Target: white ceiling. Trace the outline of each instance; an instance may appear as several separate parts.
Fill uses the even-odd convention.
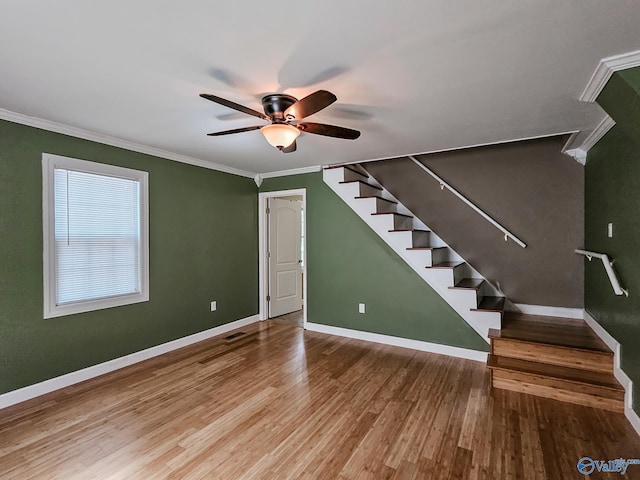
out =
[[[601,58],[640,49],[640,8],[636,0],[467,0],[399,0],[247,1],[159,0],[112,1],[35,0],[1,0],[0,5],[0,108],[259,174],[314,165],[389,157],[592,128],[605,116],[598,106],[577,100]],[[207,132],[260,124],[260,120],[202,99],[199,93],[211,93],[259,110],[262,94],[282,91],[300,98],[320,88],[332,91],[339,101],[308,120],[341,125],[363,131],[359,140],[352,141],[302,134],[295,154],[282,154],[268,145],[258,131],[223,137],[206,137]]]

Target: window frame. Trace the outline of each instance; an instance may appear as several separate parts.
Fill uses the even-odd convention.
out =
[[[44,318],[46,319],[149,301],[149,211],[148,188],[148,172],[52,154],[42,153],[43,188],[43,282]],[[140,214],[140,292],[133,294],[90,300],[81,301],[60,305],[56,304],[55,228],[55,201],[54,172],[55,168],[59,168],[138,181],[140,186],[139,208]]]

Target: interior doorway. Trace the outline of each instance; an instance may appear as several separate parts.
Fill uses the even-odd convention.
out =
[[[307,317],[306,232],[306,189],[280,191],[259,193],[259,213],[260,262],[259,266],[260,284],[260,320],[277,318],[279,320],[302,327],[306,327]]]

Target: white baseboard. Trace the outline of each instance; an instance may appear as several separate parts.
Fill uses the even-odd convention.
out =
[[[623,370],[620,365],[620,360],[621,348],[620,343],[595,320],[586,310],[584,313],[584,319],[587,324],[614,353],[614,375],[625,390],[625,415],[639,436],[640,434],[640,418],[636,412],[632,409],[633,401],[633,382]]]
[[[580,308],[572,308],[536,305],[520,304],[515,304],[515,306],[520,312],[525,314],[547,316],[568,318],[579,319],[583,319],[584,310]]]
[[[242,319],[162,344],[102,363],[12,391],[0,395],[0,409],[73,385],[140,362],[207,339],[214,337],[259,321],[259,315],[254,315],[249,317]]]
[[[487,361],[488,352],[474,350],[427,342],[380,334],[373,333],[308,322],[306,325],[306,330],[322,333],[377,343],[450,356],[466,359],[483,362]]]

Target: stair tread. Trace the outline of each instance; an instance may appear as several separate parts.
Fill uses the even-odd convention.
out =
[[[425,267],[427,268],[454,268],[463,264],[465,263],[461,261],[449,261],[447,262],[443,262],[430,266]]]
[[[488,296],[484,296],[481,300],[477,308],[471,309],[473,311],[489,311],[502,312],[504,307],[505,299],[504,297]]]
[[[484,281],[484,279],[478,278],[464,278],[459,282],[455,285],[447,288],[451,289],[463,289],[478,290]]]
[[[409,215],[396,212],[376,212],[371,214],[372,215],[395,215],[408,218],[415,218],[411,215]]]
[[[387,231],[391,233],[398,232],[419,232],[430,233],[430,231],[429,230],[419,229],[395,229]]]
[[[547,317],[509,312],[504,316],[502,329],[494,337],[524,341],[532,343],[542,343],[554,346],[593,351],[612,354],[611,350],[607,346],[583,320],[554,317]]]
[[[356,199],[367,199],[374,198],[378,199],[394,204],[398,204],[398,202],[384,198],[380,196],[376,195],[370,195],[368,196],[363,196],[353,197]]]
[[[606,373],[590,371],[576,368],[548,364],[518,359],[493,355],[489,355],[487,364],[489,368],[510,371],[515,371],[578,383],[607,388],[624,394],[624,389],[616,379],[612,373]]]
[[[343,184],[358,183],[368,186],[381,191],[383,190],[382,188],[362,180],[350,180],[346,181],[340,181],[339,184]]]

